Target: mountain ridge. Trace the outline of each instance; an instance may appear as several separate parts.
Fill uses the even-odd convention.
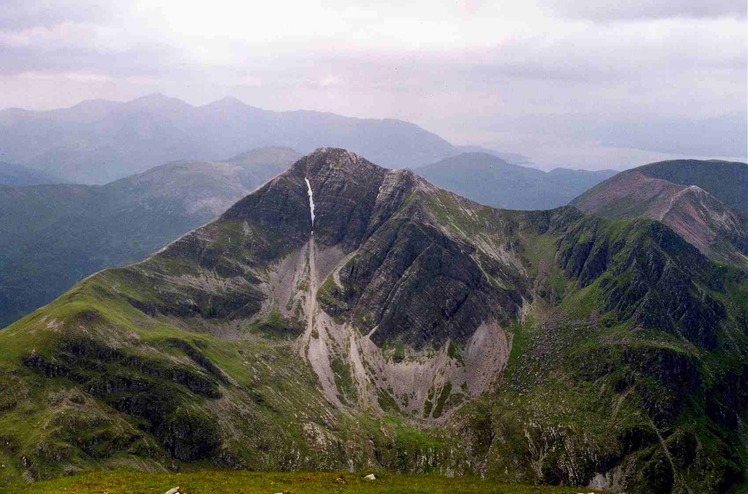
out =
[[[619,219],[643,216],[661,221],[671,227],[690,243],[708,255],[714,255],[724,262],[744,264],[747,258],[745,201],[748,164],[738,163],[717,161],[680,160],[654,163],[623,172],[591,189],[570,203],[586,212],[613,219]],[[728,201],[729,205],[718,198]]]
[[[23,166],[0,161],[0,185],[22,186],[29,185],[52,184],[60,181],[51,176],[33,169]]]
[[[4,475],[37,477],[99,465],[129,465],[148,470],[200,461],[235,468],[291,469],[370,468],[479,474],[504,481],[574,485],[639,493],[695,488],[718,491],[745,483],[745,399],[748,394],[744,300],[745,270],[717,264],[662,223],[648,218],[615,221],[587,215],[573,207],[533,212],[497,210],[444,191],[406,170],[386,170],[344,149],[319,149],[232,206],[217,219],[193,231],[138,264],[93,275],[56,300],[0,332],[0,369],[4,374],[0,423],[14,448],[0,450],[0,456],[10,467]]]
[[[548,172],[518,164],[511,164],[496,155],[483,152],[468,152],[449,157],[427,166],[416,169],[417,173],[439,186],[489,206],[518,210],[550,209],[565,205],[584,191],[615,174],[613,170],[592,171],[564,169],[558,168]]]
[[[41,170],[53,170],[67,180],[84,183],[100,183],[110,181],[170,161],[185,159],[214,161],[250,148],[272,145],[281,145],[307,152],[326,144],[344,145],[377,157],[379,161],[395,167],[415,166],[428,163],[454,152],[454,147],[442,138],[411,123],[394,119],[362,119],[306,110],[277,112],[255,108],[233,99],[196,106],[161,95],[150,95],[124,103],[107,101],[84,102],[71,108],[38,112],[11,109],[0,111],[0,123],[3,127],[0,146],[10,159]]]
[[[164,244],[218,216],[237,200],[282,171],[301,155],[287,148],[259,148],[229,159],[224,163],[186,161],[166,164],[103,186],[63,185],[24,187],[0,187],[0,229],[5,233],[0,240],[0,328],[50,301],[79,280],[98,270],[137,261]]]

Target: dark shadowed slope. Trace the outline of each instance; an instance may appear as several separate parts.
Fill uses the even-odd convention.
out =
[[[27,187],[0,187],[0,327],[50,301],[83,277],[106,267],[118,266],[139,260],[156,249],[217,216],[237,200],[282,171],[300,156],[289,148],[263,148],[248,152],[222,163],[187,161],[167,164],[104,186],[54,185]]]
[[[680,160],[650,164],[623,172],[588,191],[573,201],[573,205],[586,212],[613,219],[644,217],[655,219],[668,225],[687,241],[708,255],[713,255],[724,261],[740,264],[746,261],[746,217],[745,213],[747,164],[714,161]]]
[[[0,149],[8,159],[57,175],[72,183],[101,184],[142,171],[165,162],[188,159],[215,161],[251,148],[272,145],[287,146],[305,153],[325,145],[343,146],[371,156],[389,167],[404,167],[424,165],[455,153],[454,147],[438,136],[410,123],[397,120],[358,119],[311,111],[273,112],[251,107],[235,99],[228,98],[204,106],[194,107],[180,100],[159,95],[154,95],[123,103],[100,101],[86,101],[71,108],[44,112],[35,112],[15,109],[0,111]]]
[[[563,169],[559,168],[549,172],[508,163],[496,155],[480,152],[470,152],[451,157],[428,166],[417,169],[417,173],[436,185],[483,204],[501,208],[526,210],[555,208],[566,204],[583,192],[615,174],[613,170],[593,171]]]
[[[3,162],[0,162],[0,185],[7,185],[18,186],[57,183],[60,181],[42,172],[27,167]]]
[[[640,494],[656,492],[721,492],[745,483],[748,368],[745,311],[745,268],[718,265],[659,221],[643,218],[616,221],[589,216],[572,207],[534,213],[493,209],[437,188],[408,170],[387,170],[343,149],[320,149],[230,207],[220,218],[185,235],[143,262],[98,273],[0,333],[0,461],[7,466],[0,479],[39,478],[71,471],[115,467],[153,470],[190,464],[253,469],[388,469],[410,472],[471,473],[502,481],[589,486],[576,492],[611,489]]]

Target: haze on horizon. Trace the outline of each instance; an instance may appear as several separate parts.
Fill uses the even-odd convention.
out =
[[[70,0],[4,0],[0,6],[0,108],[53,109],[93,98],[127,100],[157,92],[199,105],[230,95],[256,107],[274,110],[310,109],[360,117],[395,118],[412,121],[456,144],[472,144],[525,155],[544,169],[560,165],[582,168],[622,168],[669,157],[746,159],[746,2],[735,0],[698,1],[532,0],[525,2],[465,0],[453,2],[377,2],[376,6],[361,1],[295,2],[286,0],[238,6],[227,0],[198,3],[135,0],[129,2]]]

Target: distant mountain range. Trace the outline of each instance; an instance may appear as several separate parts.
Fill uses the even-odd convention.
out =
[[[0,185],[32,185],[52,183],[57,183],[60,179],[56,179],[51,176],[39,171],[23,166],[4,162],[0,162]]]
[[[236,99],[228,98],[202,106],[192,106],[180,100],[159,95],[152,95],[124,103],[101,100],[88,100],[70,108],[40,112],[17,109],[0,110],[0,150],[7,159],[59,177],[68,183],[101,184],[136,173],[167,162],[186,159],[206,161],[216,161],[252,148],[267,146],[286,146],[305,153],[322,146],[341,146],[365,154],[385,166],[398,168],[422,166],[461,152],[446,140],[411,123],[390,119],[381,120],[350,118],[328,113],[309,111],[273,112],[249,106]]]
[[[0,327],[50,301],[77,281],[101,269],[134,262],[190,230],[212,219],[267,180],[280,173],[300,157],[295,151],[285,148],[260,148],[221,162],[184,161],[172,163],[102,186],[70,185],[45,185],[26,187],[0,186]]]
[[[447,158],[436,163],[417,169],[417,173],[436,185],[483,204],[501,208],[526,210],[555,208],[566,204],[583,192],[617,173],[612,170],[592,171],[557,168],[549,172],[509,163],[498,155],[485,152],[468,152]]]
[[[672,229],[663,218],[648,217],[653,196],[631,194],[630,182],[613,177],[592,196],[601,213],[614,210],[619,197],[627,212],[612,220],[582,211],[585,201],[547,211],[513,211],[491,208],[438,188],[409,170],[386,170],[344,149],[319,149],[234,204],[213,221],[182,236],[143,261],[92,275],[49,304],[0,331],[0,464],[0,482],[35,479],[94,469],[239,468],[262,470],[385,470],[480,475],[495,481],[580,486],[569,492],[685,493],[744,492],[748,467],[745,417],[748,410],[748,340],[745,305],[746,264],[701,251],[688,241],[689,229]],[[686,211],[696,204],[711,219],[733,209],[697,185],[680,184]],[[170,198],[138,202],[137,214],[172,202]],[[693,165],[699,181],[714,173],[708,162]],[[123,214],[109,221],[134,221],[126,206]],[[639,170],[629,175],[654,180]]]

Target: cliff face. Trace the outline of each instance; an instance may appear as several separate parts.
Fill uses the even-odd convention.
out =
[[[585,485],[645,493],[694,486],[715,492],[744,481],[746,377],[745,271],[716,263],[660,222],[646,219],[614,221],[587,216],[572,207],[542,212],[501,212],[438,189],[408,171],[383,169],[344,149],[322,149],[302,159],[209,224],[180,238],[144,262],[91,276],[61,298],[1,332],[0,430],[7,430],[0,456],[11,467],[6,475],[40,476],[99,465],[135,465],[144,469],[204,459],[223,466],[271,469],[378,467],[412,471],[473,472],[507,480]]]

